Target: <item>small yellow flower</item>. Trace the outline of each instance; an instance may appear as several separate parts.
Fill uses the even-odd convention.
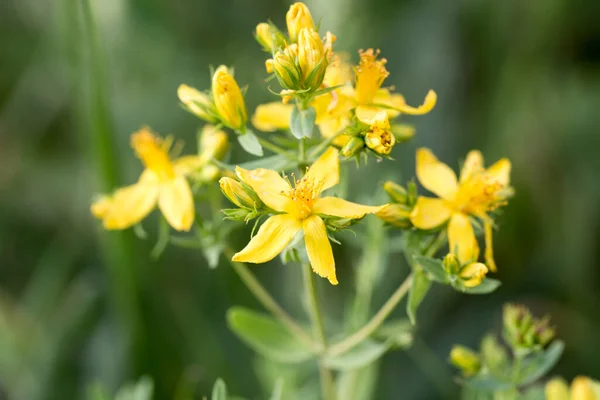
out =
[[[477,286],[481,284],[485,277],[489,269],[482,263],[477,262],[473,262],[465,266],[460,270],[459,275],[461,279],[463,285],[468,288],[472,288]]]
[[[584,376],[578,376],[572,380],[570,390],[565,381],[561,378],[555,378],[546,383],[545,390],[546,400],[600,400],[600,383]]]
[[[224,124],[233,129],[240,130],[245,129],[247,118],[245,102],[240,89],[237,83],[226,66],[222,65],[217,68],[212,79],[212,89],[213,99],[216,110]]]
[[[477,373],[481,366],[479,355],[472,350],[463,346],[455,345],[452,349],[450,355],[450,360],[453,365],[461,369],[464,375],[468,377],[473,375]]]
[[[300,32],[298,38],[298,63],[304,83],[305,88],[317,89],[322,84],[327,66],[327,59],[324,46],[318,33],[312,29],[304,28]]]
[[[206,121],[215,123],[217,121],[214,114],[214,107],[212,101],[208,95],[194,88],[184,84],[181,84],[177,89],[178,98],[187,109],[198,117]]]
[[[421,229],[432,229],[448,221],[448,233],[450,252],[456,252],[462,265],[478,260],[479,248],[469,216],[483,220],[485,239],[485,261],[490,270],[495,271],[496,267],[493,259],[492,238],[492,219],[488,213],[505,204],[512,191],[509,185],[509,179],[511,164],[508,159],[501,159],[486,170],[483,165],[483,157],[479,151],[471,151],[467,156],[458,181],[451,168],[439,161],[429,149],[422,148],[417,151],[416,162],[416,173],[419,180],[426,189],[436,194],[440,198],[419,197],[411,215],[411,220],[414,226]]]
[[[147,128],[143,128],[131,136],[131,143],[137,155],[142,161],[145,167],[137,183],[117,190],[111,197],[103,197],[92,205],[91,210],[95,216],[102,219],[106,229],[125,229],[139,222],[153,210],[157,205],[170,225],[175,229],[181,231],[186,231],[190,229],[194,219],[194,208],[192,192],[185,175],[185,162],[171,161],[168,154],[170,141],[164,141],[157,137]]]
[[[395,138],[391,131],[387,111],[379,111],[373,112],[373,110],[357,109],[356,114],[357,118],[362,122],[370,126],[365,135],[365,145],[379,154],[386,155],[390,154],[395,142]]]
[[[332,187],[339,182],[339,165],[338,150],[330,147],[311,167],[302,179],[296,182],[294,186],[274,171],[266,169],[246,170],[237,166],[236,171],[239,178],[253,189],[265,205],[280,213],[267,219],[245,248],[234,255],[233,261],[263,263],[272,259],[287,247],[299,231],[303,231],[307,253],[314,272],[327,279],[334,285],[338,283],[335,270],[335,263],[325,224],[320,215],[326,215],[352,219],[362,218],[366,214],[374,213],[382,208],[360,205],[335,197],[320,197],[322,191]]]
[[[294,105],[284,104],[277,102],[273,102],[259,105],[256,109],[252,119],[252,124],[258,129],[265,132],[271,132],[277,130],[284,130],[289,128],[291,115]]]
[[[310,12],[307,6],[301,2],[297,2],[292,5],[286,15],[286,21],[289,35],[290,39],[294,42],[298,40],[298,36],[301,30],[305,28],[315,30],[314,23]]]

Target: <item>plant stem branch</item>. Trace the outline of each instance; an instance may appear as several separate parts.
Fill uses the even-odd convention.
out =
[[[277,154],[283,155],[287,157],[288,158],[292,159],[295,157],[290,152],[277,145],[266,139],[257,136],[259,143],[265,148]]]
[[[314,332],[322,346],[323,354],[325,354],[327,350],[327,340],[321,310],[319,304],[315,286],[314,277],[310,264],[304,264],[302,265],[306,294],[309,308],[309,312]],[[319,362],[319,371],[321,383],[322,396],[323,400],[333,400],[335,397],[332,372],[324,366],[324,365],[321,359]]]
[[[278,319],[291,334],[306,345],[315,352],[320,352],[321,348],[304,330],[277,302],[259,282],[247,266],[243,263],[235,262],[230,263],[242,281],[262,305]],[[230,249],[225,249],[225,256],[230,260],[233,256],[234,252]]]
[[[369,322],[353,334],[328,348],[328,356],[334,356],[342,354],[356,346],[372,334],[385,320],[406,294],[411,286],[412,282],[412,274],[407,277]]]

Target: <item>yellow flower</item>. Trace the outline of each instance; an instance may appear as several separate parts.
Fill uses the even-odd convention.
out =
[[[310,12],[307,6],[301,2],[297,2],[292,5],[286,15],[286,21],[289,35],[290,39],[294,42],[297,40],[301,30],[305,28],[314,30],[315,28],[313,20]]]
[[[475,287],[481,284],[485,277],[489,269],[482,263],[472,262],[461,269],[459,273],[462,283],[465,287],[470,288]]]
[[[289,126],[292,111],[294,106],[287,104],[283,104],[279,102],[270,103],[259,105],[256,109],[252,119],[252,124],[258,129],[265,132],[271,132],[277,130],[284,130],[290,127]]]
[[[188,183],[185,172],[189,167],[186,159],[171,161],[168,154],[170,141],[158,138],[147,128],[143,128],[131,136],[132,146],[145,167],[137,183],[117,190],[111,197],[103,197],[92,205],[91,210],[95,216],[102,219],[106,229],[125,229],[139,222],[153,210],[157,205],[170,225],[175,229],[181,231],[186,231],[190,229],[194,219],[194,208],[192,192]]]
[[[260,263],[268,262],[285,249],[299,231],[303,231],[306,248],[313,270],[319,275],[328,279],[331,284],[337,284],[334,259],[325,224],[320,215],[326,215],[354,219],[362,218],[366,214],[375,213],[381,208],[356,204],[336,197],[320,197],[322,191],[332,187],[339,182],[339,165],[338,150],[330,147],[311,167],[304,176],[292,187],[290,183],[274,171],[266,169],[246,170],[237,166],[236,172],[239,178],[253,189],[264,204],[279,213],[268,218],[245,248],[234,255],[233,261]]]
[[[245,129],[247,118],[246,106],[240,88],[226,66],[222,65],[217,68],[212,79],[212,91],[214,104],[217,112],[221,118],[223,123],[232,129],[241,130]]]
[[[365,145],[380,155],[389,155],[395,143],[395,138],[391,131],[387,111],[380,111],[372,112],[375,110],[356,109],[356,117],[362,122],[369,125],[369,129],[365,134]]]
[[[424,103],[420,106],[415,108],[407,105],[403,97],[399,94],[393,94],[387,89],[380,88],[389,74],[385,66],[387,59],[378,59],[380,50],[367,49],[366,51],[360,51],[360,60],[359,64],[355,69],[355,99],[357,106],[357,113],[362,108],[368,108],[378,110],[385,110],[388,114],[389,118],[394,118],[400,113],[412,115],[422,115],[431,111],[435,105],[437,100],[437,96],[434,91],[430,90],[426,96]]]
[[[545,390],[546,400],[600,400],[600,383],[584,376],[578,376],[572,380],[570,390],[565,381],[561,378],[555,378],[546,383]]]
[[[492,219],[488,213],[505,204],[507,199],[512,193],[509,183],[511,165],[509,159],[501,159],[486,170],[483,165],[483,157],[479,151],[472,151],[468,154],[458,180],[451,168],[439,161],[429,149],[422,148],[417,151],[416,160],[416,173],[419,180],[426,189],[436,194],[440,198],[419,197],[411,215],[411,220],[414,226],[421,229],[432,229],[448,221],[448,234],[450,251],[456,253],[462,266],[478,259],[479,249],[472,224],[468,217],[474,217],[483,221],[484,227],[486,252],[485,253],[486,265],[493,271],[497,270],[493,259],[492,240]]]
[[[210,97],[206,94],[201,92],[194,88],[184,84],[181,84],[178,88],[177,93],[179,99],[188,110],[200,118],[209,122],[217,122],[214,113],[214,107]]]

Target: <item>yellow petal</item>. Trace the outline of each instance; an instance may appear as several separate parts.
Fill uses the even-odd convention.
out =
[[[273,210],[283,212],[289,209],[291,201],[285,194],[291,190],[289,183],[285,180],[275,171],[261,168],[253,170],[246,170],[238,166],[236,169],[236,173],[239,178],[253,189],[264,203]]]
[[[263,223],[255,236],[253,237],[245,248],[233,256],[232,261],[240,262],[261,263],[269,261],[282,252],[302,227],[301,222],[289,214],[281,214],[270,217]]]
[[[335,263],[331,246],[327,234],[326,227],[322,219],[316,215],[313,215],[304,220],[303,227],[305,238],[305,244],[308,255],[313,271],[319,275],[328,279],[331,284],[338,285],[335,269]]]
[[[493,251],[492,229],[493,231],[492,221],[488,218],[484,218],[484,226],[485,248],[485,259],[486,263],[489,267],[492,272],[497,272],[497,267],[494,260]]]
[[[451,199],[455,194],[457,190],[457,179],[453,170],[445,164],[439,161],[435,155],[428,148],[421,148],[417,150],[416,159],[416,174],[421,184],[428,190],[442,198],[447,199]]]
[[[459,274],[460,277],[464,286],[470,288],[475,287],[482,283],[488,271],[488,269],[484,263],[474,262],[469,264],[462,269]]]
[[[379,114],[382,110],[382,109],[374,106],[358,105],[355,111],[357,119],[363,123],[368,125],[372,125],[374,118],[381,118]]]
[[[114,230],[125,229],[131,227],[139,222],[150,213],[155,206],[159,192],[159,186],[155,184],[148,184],[141,182],[120,189],[115,192],[110,206],[104,216],[103,222],[106,229]]]
[[[462,183],[469,179],[473,174],[483,171],[483,157],[480,151],[476,150],[473,150],[468,153],[463,166],[460,172],[460,183]]]
[[[573,379],[571,386],[571,400],[597,400],[598,398],[592,386],[592,381],[590,378],[583,376],[578,376]]]
[[[394,97],[394,108],[401,113],[412,115],[422,115],[430,112],[434,107],[437,101],[437,97],[436,93],[431,89],[427,94],[425,98],[424,103],[420,106],[415,108],[406,104],[404,99],[402,96]]]
[[[486,174],[499,183],[505,186],[509,185],[510,181],[511,162],[508,159],[504,158],[495,163],[486,170]]]
[[[333,147],[329,147],[315,162],[310,168],[303,179],[305,179],[321,186],[319,190],[323,191],[339,183],[339,151]]]
[[[104,195],[93,202],[90,209],[93,215],[97,218],[102,219],[109,211],[112,204],[112,197]]]
[[[325,197],[316,199],[312,212],[315,214],[322,214],[340,217],[343,218],[358,219],[362,218],[365,214],[374,214],[386,206],[368,206],[350,202],[340,198],[334,197]]]
[[[446,201],[441,199],[424,197],[420,196],[410,215],[410,220],[415,227],[426,230],[434,228],[446,222],[450,218],[452,211],[449,207]]]
[[[198,170],[210,160],[205,158],[198,155],[190,155],[186,156],[183,156],[173,161],[173,165],[177,174],[186,176]]]
[[[270,132],[280,129],[281,130],[289,128],[289,125],[292,111],[294,106],[287,104],[283,104],[279,101],[260,105],[256,109],[252,119],[252,124],[261,131]]]
[[[566,382],[561,378],[554,378],[547,382],[545,386],[545,390],[546,400],[570,400],[569,389]]]
[[[173,180],[162,183],[158,201],[159,208],[167,221],[175,230],[182,231],[189,231],[193,223],[195,214],[193,196],[190,186],[185,177],[179,176]]]
[[[458,257],[459,261],[463,265],[477,260],[479,253],[479,247],[474,232],[473,228],[467,216],[461,213],[453,213],[448,226],[448,238],[450,251],[455,253]]]

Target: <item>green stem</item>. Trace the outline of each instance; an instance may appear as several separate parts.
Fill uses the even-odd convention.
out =
[[[309,308],[309,312],[314,333],[317,337],[322,347],[324,355],[327,351],[327,340],[321,310],[319,304],[315,286],[314,277],[310,264],[302,264],[303,274],[307,299]],[[319,371],[321,383],[322,396],[323,400],[334,400],[335,396],[332,372],[324,366],[323,361],[319,359]]]
[[[322,142],[318,145],[313,148],[308,157],[309,159],[313,159],[329,146],[333,141],[343,133],[343,130],[333,136],[329,138]]]
[[[315,342],[277,302],[260,283],[246,265],[242,263],[232,261],[231,265],[242,281],[261,304],[279,320],[288,331],[291,334],[306,345],[315,352],[321,352],[321,346]],[[227,248],[224,252],[225,255],[230,261],[234,254],[232,250]]]
[[[446,230],[445,230],[440,231],[440,232],[435,240],[430,246],[424,253],[424,256],[428,257],[432,257],[436,254],[440,247],[444,245],[446,243],[447,239],[447,234]]]
[[[384,304],[378,312],[372,317],[370,321],[357,331],[343,340],[329,347],[328,352],[328,356],[336,356],[344,353],[357,345],[367,338],[378,329],[406,294],[411,286],[412,282],[412,274],[407,277],[391,296]]]
[[[266,139],[257,136],[259,143],[265,148],[277,154],[279,154],[293,160],[295,158],[292,153],[288,151]]]
[[[306,142],[306,138],[302,138],[299,142],[298,155],[299,163],[306,163],[306,150],[305,146]]]

